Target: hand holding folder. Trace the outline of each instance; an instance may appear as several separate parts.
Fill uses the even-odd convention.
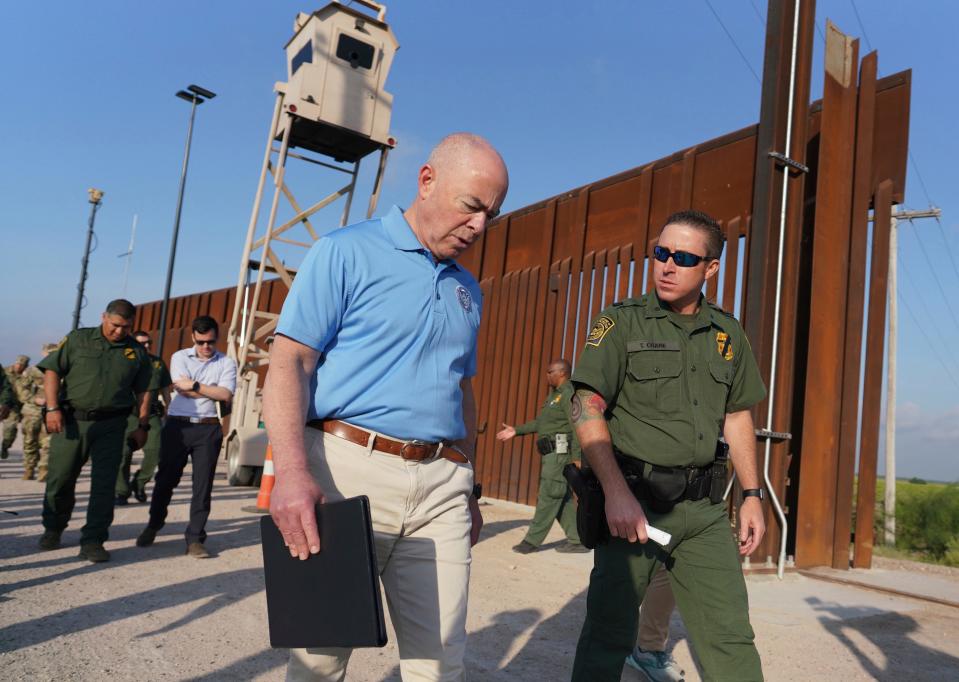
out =
[[[293,557],[271,516],[261,518],[261,532],[271,646],[281,648],[380,647],[388,643],[380,594],[377,565],[368,497],[358,497],[316,505],[316,523],[322,542],[322,550],[303,561]]]

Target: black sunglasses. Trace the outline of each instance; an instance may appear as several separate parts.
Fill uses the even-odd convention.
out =
[[[195,344],[198,345],[207,345],[212,346],[216,344],[217,343],[217,339],[209,340],[200,340],[194,339]]]
[[[653,254],[657,261],[666,263],[671,256],[675,264],[680,267],[693,267],[704,261],[713,259],[705,256],[701,256],[684,251],[678,251],[672,252],[667,248],[656,245],[653,250]]]

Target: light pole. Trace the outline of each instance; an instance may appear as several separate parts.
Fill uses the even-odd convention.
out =
[[[72,329],[75,330],[79,328],[81,309],[83,305],[84,290],[91,244],[94,231],[95,216],[101,202],[104,192],[91,187],[88,191],[91,210],[88,222],[88,230],[84,254],[82,261],[80,278],[77,289],[78,291],[73,318]]]
[[[166,327],[167,314],[175,259],[178,236],[192,137],[196,106],[215,97],[215,93],[198,86],[190,84],[187,89],[178,91],[176,96],[191,103],[191,111],[180,180],[178,197],[164,293],[161,309],[157,355],[162,357]]]

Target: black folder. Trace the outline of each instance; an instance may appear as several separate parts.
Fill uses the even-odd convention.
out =
[[[387,642],[368,498],[361,496],[315,506],[321,541],[321,551],[304,561],[291,556],[271,516],[261,518],[261,531],[271,647],[281,648],[383,647]]]

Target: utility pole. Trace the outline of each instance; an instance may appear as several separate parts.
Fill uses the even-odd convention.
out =
[[[135,236],[137,225],[138,215],[134,214],[130,242],[127,251],[117,256],[122,258],[126,256],[126,261],[124,268],[121,291],[121,295],[125,296],[126,292],[130,262],[131,261],[135,242]]]
[[[104,192],[94,188],[88,189],[89,201],[91,205],[91,210],[88,222],[88,230],[84,254],[82,261],[80,278],[77,289],[78,291],[73,318],[72,327],[74,331],[79,328],[80,320],[80,315],[83,304],[84,293],[89,257],[94,230],[95,215],[101,203]]]
[[[888,308],[889,342],[887,348],[887,387],[885,441],[884,544],[888,546],[895,546],[896,492],[895,454],[896,384],[897,330],[897,263],[898,221],[941,217],[941,211],[938,207],[926,210],[897,212],[892,214],[890,223],[888,281]]]

